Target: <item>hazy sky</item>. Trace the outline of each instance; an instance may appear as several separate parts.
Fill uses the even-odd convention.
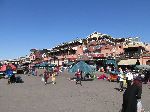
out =
[[[145,42],[150,42],[150,0],[0,0],[0,59],[6,59],[17,58],[20,56],[24,56],[30,53],[30,49],[33,48],[41,49],[46,48],[50,48],[61,43],[73,40],[77,38],[77,37],[81,38],[85,38],[89,35],[95,31],[110,35],[114,37],[134,37],[138,36],[142,38],[140,39]]]

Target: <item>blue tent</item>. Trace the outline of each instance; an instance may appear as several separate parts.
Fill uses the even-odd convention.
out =
[[[48,66],[48,63],[47,62],[43,62],[42,64],[41,62],[39,66],[44,67]]]
[[[56,64],[50,64],[49,67],[56,67]]]
[[[46,62],[43,62],[45,63],[35,64],[35,67],[46,67],[50,65]]]
[[[117,67],[117,63],[116,60],[111,59],[107,59],[106,62],[107,66],[108,65],[110,64],[115,66],[116,67]]]
[[[77,72],[78,69],[82,71],[82,72],[86,74],[89,73],[93,73],[94,71],[94,69],[89,65],[83,61],[81,61],[79,62],[72,67],[70,68],[69,72],[73,73]]]
[[[67,65],[70,66],[74,64],[74,62],[68,62]]]

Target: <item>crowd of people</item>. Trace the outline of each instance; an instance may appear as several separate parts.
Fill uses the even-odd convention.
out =
[[[3,74],[1,74],[3,78],[8,79],[8,84],[17,83],[23,83],[23,81],[20,76],[16,76],[15,73],[16,75],[17,66],[14,64],[10,63],[6,64],[6,63],[0,68],[0,72]]]
[[[48,71],[48,69],[45,69],[44,74],[43,72],[42,80],[45,84],[45,86],[48,82],[48,79],[51,78],[52,84],[56,84],[56,76],[58,73],[59,72],[55,69],[51,70],[53,71]]]
[[[144,112],[144,109],[142,107],[141,100],[142,88],[142,84],[148,84],[146,83],[150,82],[150,71],[147,69],[143,69],[142,72],[137,71],[139,72],[132,74],[134,73],[130,70],[132,69],[128,69],[126,68],[123,72],[122,68],[119,68],[117,73],[116,73],[119,84],[120,85],[118,90],[121,92],[123,92],[124,90],[123,97],[123,102],[121,112]],[[102,75],[101,75],[96,78],[101,79],[105,80],[103,79],[109,80],[109,77],[111,76],[107,76],[106,73],[109,74],[111,74],[111,70],[110,67],[107,67],[106,72],[104,71],[103,66],[100,71],[102,72]]]
[[[148,81],[150,81],[150,73],[146,68],[143,73],[145,74],[145,78],[141,77],[141,74],[135,76],[133,75],[131,70],[130,69],[126,69],[124,72],[121,67],[120,69],[119,67],[117,76],[119,83],[119,91],[122,92],[124,91],[123,96],[123,101],[122,108],[121,112],[137,112],[137,110],[141,110],[138,112],[142,112],[142,108],[139,109],[137,105],[139,104],[141,98],[142,90],[142,85],[144,81],[144,84],[147,84]],[[52,84],[56,84],[56,76],[58,75],[62,68],[61,69],[57,67],[52,67],[52,68],[50,71],[48,68],[44,68],[44,71],[42,75],[42,80],[46,86],[47,83],[48,85],[48,80],[50,79]],[[6,68],[5,74],[7,75],[4,77],[8,79],[8,84],[15,83],[16,83],[17,80],[21,80],[21,78],[15,76],[12,69],[8,64]],[[76,85],[79,84],[82,86],[83,74],[83,70],[82,72],[79,68],[74,75],[75,77]],[[102,75],[98,76],[97,79],[104,79],[109,80],[109,76],[105,74],[107,73],[108,74],[112,72],[108,66],[106,73],[105,70],[103,68],[100,70],[102,73]],[[33,68],[32,66],[31,73],[33,76],[37,76],[37,70],[34,66]],[[85,74],[85,76],[90,77],[90,74]]]

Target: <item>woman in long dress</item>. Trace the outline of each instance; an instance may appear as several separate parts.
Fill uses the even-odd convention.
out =
[[[51,78],[52,76],[52,84],[56,84],[56,72],[55,71],[53,72]]]
[[[122,108],[122,112],[137,112],[137,105],[138,99],[141,99],[142,89],[142,83],[139,79],[135,79],[133,82],[133,84],[129,87],[127,88],[123,95],[123,101]]]
[[[49,77],[49,74],[47,70],[45,70],[43,76],[45,85],[46,85]]]

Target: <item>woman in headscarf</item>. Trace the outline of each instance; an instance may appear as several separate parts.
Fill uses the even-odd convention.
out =
[[[138,78],[134,80],[132,85],[126,89],[126,90],[123,95],[123,101],[122,108],[122,112],[137,112],[137,105],[138,99],[141,99],[142,89],[142,83],[140,79],[141,78]]]
[[[45,69],[43,76],[45,84],[46,86],[49,76],[48,71],[49,70]]]

